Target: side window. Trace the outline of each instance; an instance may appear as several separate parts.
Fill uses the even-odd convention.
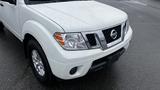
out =
[[[9,2],[11,4],[15,4],[16,6],[16,0],[2,0],[0,1]]]

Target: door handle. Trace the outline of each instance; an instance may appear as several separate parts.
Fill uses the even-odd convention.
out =
[[[3,7],[4,6],[1,2],[0,5],[1,6]]]

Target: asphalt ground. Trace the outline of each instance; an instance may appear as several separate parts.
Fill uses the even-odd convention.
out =
[[[0,90],[47,90],[45,89],[54,90],[159,90],[160,88],[160,31],[160,10],[158,5],[159,1],[157,0],[146,0],[148,1],[140,0],[98,0],[98,1],[111,5],[120,9],[128,13],[130,22],[134,32],[132,41],[128,50],[111,68],[107,68],[103,70],[90,74],[78,79],[73,80],[65,81],[48,86],[41,85],[36,79],[33,74],[28,62],[25,58],[24,54],[23,45],[16,37],[7,30],[0,34]]]

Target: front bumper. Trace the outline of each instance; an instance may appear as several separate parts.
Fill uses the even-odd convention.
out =
[[[107,56],[123,48],[125,49],[123,50],[127,50],[130,41],[132,37],[132,31],[131,27],[130,27],[127,34],[125,36],[124,40],[120,43],[108,49],[103,51],[104,50],[98,49],[89,50],[79,51],[66,51],[60,48],[62,47],[59,47],[56,52],[55,50],[53,53],[57,52],[56,53],[56,55],[48,56],[47,55],[48,61],[49,63],[53,74],[57,77],[61,79],[68,80],[68,79],[72,79],[76,78],[81,77],[87,74],[90,69],[91,71],[92,63],[95,61],[99,59]],[[78,67],[76,73],[72,75],[70,74],[70,70],[75,67]]]
[[[125,48],[122,48],[117,51],[107,56],[94,61],[93,62],[91,67],[89,71],[90,72],[97,71],[101,69],[102,69],[108,65],[110,65],[119,59],[120,56],[125,52]]]

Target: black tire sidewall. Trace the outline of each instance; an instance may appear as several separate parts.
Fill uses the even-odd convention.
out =
[[[33,70],[33,72],[37,79],[42,83],[46,83],[51,81],[52,79],[52,73],[50,67],[48,63],[48,61],[44,52],[39,43],[35,40],[30,40],[27,45],[27,50],[30,62],[31,66]],[[45,75],[43,76],[39,75],[35,68],[32,60],[32,56],[31,55],[33,50],[37,50],[37,51],[39,54],[42,60],[43,66],[44,64]]]

